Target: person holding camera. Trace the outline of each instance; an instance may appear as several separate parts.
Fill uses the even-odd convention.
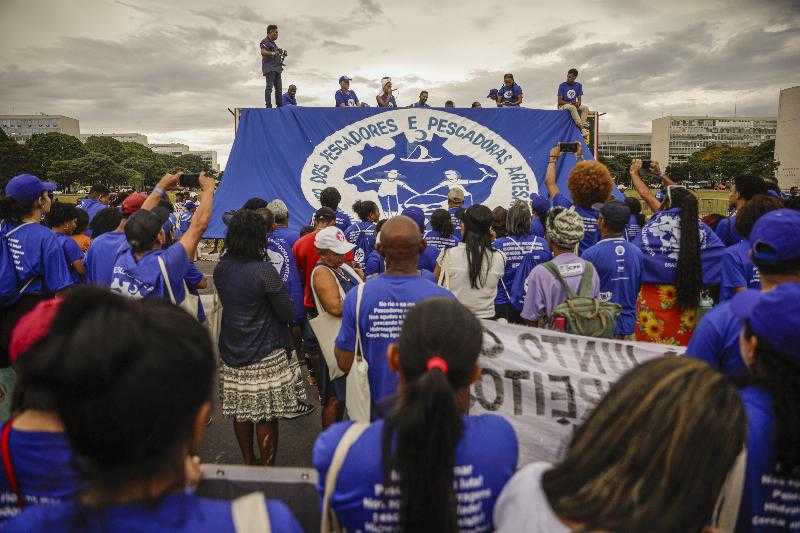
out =
[[[278,29],[277,25],[272,24],[267,27],[267,36],[260,43],[260,50],[262,58],[262,72],[265,78],[266,85],[265,90],[265,107],[272,108],[271,95],[274,87],[275,93],[275,107],[282,107],[282,94],[281,75],[283,68],[283,58],[286,54],[286,50],[279,49],[275,43],[278,37]]]

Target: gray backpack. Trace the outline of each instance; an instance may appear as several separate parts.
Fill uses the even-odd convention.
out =
[[[585,336],[601,338],[614,338],[616,320],[621,311],[621,306],[612,302],[604,302],[591,296],[594,267],[590,262],[584,262],[585,266],[577,295],[571,288],[562,276],[558,268],[551,260],[543,265],[561,284],[567,295],[566,301],[556,306],[553,310],[551,321],[554,317],[561,316],[565,318],[566,324],[565,332]]]

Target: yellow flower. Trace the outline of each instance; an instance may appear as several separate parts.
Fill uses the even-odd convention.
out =
[[[654,320],[654,321],[647,323],[644,328],[646,335],[653,339],[659,339],[662,334],[664,330],[663,326],[663,322],[659,320]]]
[[[677,291],[675,285],[660,285],[658,289],[658,293],[663,307],[663,304],[674,304],[676,300],[677,296]]]
[[[697,326],[698,318],[697,309],[690,309],[683,312],[681,316],[681,325],[687,330],[692,330]]]
[[[639,311],[639,322],[641,325],[642,329],[646,329],[647,325],[652,322],[656,322],[657,320],[653,311],[644,309]]]

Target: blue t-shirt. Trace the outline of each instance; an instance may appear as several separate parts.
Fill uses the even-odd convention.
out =
[[[294,323],[298,324],[305,319],[304,298],[304,290],[292,249],[293,244],[299,237],[298,233],[285,227],[279,227],[267,235],[267,254],[276,271],[283,282],[291,298],[294,311]]]
[[[579,244],[579,256],[587,249],[597,243],[600,239],[600,235],[597,222],[598,218],[598,213],[594,209],[586,208],[579,206],[575,206],[575,210],[581,217],[584,223],[584,235]],[[574,205],[566,196],[559,192],[552,199],[552,205],[568,208]]]
[[[185,493],[171,493],[156,503],[149,502],[114,505],[95,512],[79,507],[74,501],[51,506],[27,508],[21,516],[8,523],[7,532],[45,532],[49,531],[72,532],[146,532],[150,533],[201,532],[235,532],[230,501],[208,499]],[[281,501],[267,500],[266,505],[272,532],[302,533],[302,529],[289,509]]]
[[[498,285],[495,305],[500,305],[511,303],[512,299],[511,294],[514,279],[518,268],[526,255],[535,252],[550,251],[547,242],[537,235],[526,235],[522,236],[511,236],[501,237],[495,240],[492,245],[494,249],[502,252],[505,256],[505,272]]]
[[[170,215],[170,219],[173,230],[173,237],[177,240],[187,231],[191,223],[192,218],[194,214],[192,211],[185,210],[183,211],[177,212]]]
[[[752,262],[749,255],[751,245],[749,241],[745,239],[734,245],[727,247],[721,261],[721,270],[720,299],[724,301],[733,297],[737,288],[754,289],[760,289],[761,285],[759,272],[756,266]]]
[[[412,103],[410,107],[417,108],[430,108],[431,106],[426,103],[422,103],[418,101],[419,102]]]
[[[189,261],[189,269],[184,279],[186,283],[189,293],[195,296],[199,296],[199,292],[197,285],[201,283],[204,278],[204,274],[199,270],[193,261]],[[206,319],[202,298],[198,298],[198,307],[197,318],[199,322],[203,323]]]
[[[740,236],[736,230],[736,215],[734,214],[719,221],[714,231],[723,243],[727,246],[731,246],[738,243],[742,240],[742,236]]]
[[[344,91],[340,89],[335,92],[335,106],[339,107],[339,106],[343,104],[347,107],[355,107],[359,106],[359,102],[358,98],[353,90]]]
[[[366,258],[364,264],[364,273],[367,278],[378,275],[384,272],[385,268],[385,262],[383,258],[377,250],[373,250]]]
[[[655,213],[651,219],[645,224],[639,237],[634,243],[644,252],[644,265],[642,283],[675,284],[680,242],[680,208],[673,208]],[[699,221],[699,234],[703,280],[704,285],[718,284],[720,280],[721,258],[725,251],[723,243],[706,224]]]
[[[625,236],[627,240],[632,242],[636,240],[640,235],[642,227],[639,223],[637,218],[635,215],[631,215],[628,223],[625,228]]]
[[[424,233],[424,238],[427,244],[435,248],[441,252],[449,248],[455,247],[458,243],[454,234],[449,237],[443,237],[439,231],[435,230],[429,230]]]
[[[418,264],[418,269],[434,272],[436,265],[436,261],[440,253],[439,249],[429,244],[428,244],[424,250],[420,253]]]
[[[798,526],[797,502],[800,501],[800,479],[780,470],[776,462],[776,450],[774,442],[777,437],[776,421],[772,398],[769,392],[761,388],[747,387],[739,392],[747,415],[748,427],[746,443],[747,451],[747,460],[743,492],[737,522],[736,532],[765,533],[783,531],[796,531]]]
[[[290,94],[290,93],[287,92],[282,94],[282,104],[285,105],[297,106],[297,102],[295,97]]]
[[[3,256],[14,262],[18,279],[18,285],[20,289],[26,281],[35,276],[33,280],[21,294],[29,294],[56,293],[74,284],[70,269],[66,260],[62,245],[57,235],[48,228],[38,223],[27,223],[7,237],[7,250],[3,251]],[[20,225],[17,223],[3,222],[0,226],[0,231],[4,234]]]
[[[191,263],[182,244],[178,241],[165,250],[154,250],[147,253],[137,262],[130,247],[118,257],[113,269],[111,290],[127,297],[136,298],[158,298],[169,299],[169,294],[160,267],[158,257],[163,258],[175,300],[179,304],[185,297],[183,281],[189,272]]]
[[[76,261],[83,259],[84,255],[77,243],[71,236],[60,234],[56,234],[56,236],[61,245],[67,263],[69,268],[71,279],[73,284],[77,284],[81,283],[81,275],[73,268],[72,264]]]
[[[744,383],[749,375],[748,371],[741,357],[739,346],[739,337],[743,322],[733,314],[728,300],[717,305],[706,313],[701,319],[690,340],[686,350],[686,355],[695,358],[703,360],[738,384]]]
[[[108,232],[92,240],[85,257],[86,275],[86,282],[94,284],[109,287],[111,283],[114,266],[118,257],[129,248],[129,245],[124,232]]]
[[[557,95],[564,101],[570,103],[576,103],[578,98],[582,96],[582,85],[578,82],[574,82],[571,84],[565,81],[560,84],[559,86]]]
[[[515,103],[518,97],[524,93],[521,88],[516,82],[510,87],[504,84],[498,89],[498,96],[503,104],[503,105],[508,106],[518,106],[519,104]]]
[[[600,285],[600,300],[609,301],[619,304],[622,308],[617,320],[614,334],[620,336],[626,336],[634,333],[636,321],[636,304],[641,282],[643,256],[638,247],[621,237],[602,240],[582,253],[580,257],[592,263],[598,274]]]
[[[37,431],[21,431],[12,428],[9,441],[11,460],[18,484],[28,505],[52,505],[72,498],[80,488],[79,478],[72,466],[72,453],[65,433]],[[20,513],[16,503],[16,496],[8,484],[7,476],[3,472],[0,476],[0,523]]]
[[[363,265],[366,259],[373,250],[375,246],[376,232],[376,224],[370,221],[360,221],[352,224],[344,231],[346,237],[349,242],[356,245],[354,252],[354,257],[355,261]]]
[[[95,199],[90,198],[86,198],[79,201],[76,205],[76,207],[84,211],[88,214],[90,222],[97,214],[108,206],[105,204]]]
[[[518,439],[509,422],[497,415],[486,414],[477,416],[463,416],[464,430],[455,452],[455,491],[459,506],[459,526],[462,531],[492,531],[494,505],[502,489],[516,470],[518,462]],[[350,449],[339,473],[335,490],[331,497],[331,506],[347,531],[397,531],[399,499],[396,493],[386,496],[391,491],[385,490],[382,445],[383,421],[376,421],[368,427]],[[334,424],[318,437],[313,449],[313,463],[319,474],[318,491],[324,494],[324,482],[337,445],[352,422]]]
[[[546,239],[546,232],[544,226],[542,222],[538,216],[534,215],[531,220],[531,234],[538,236],[543,239]]]
[[[361,306],[359,312],[359,326],[363,354],[369,365],[368,375],[371,393],[372,419],[377,418],[380,412],[378,407],[385,398],[394,393],[398,382],[398,376],[388,367],[387,352],[389,344],[395,342],[399,336],[405,314],[415,303],[434,297],[455,298],[451,292],[419,276],[393,276],[384,274],[366,281],[364,285]],[[350,290],[344,300],[341,327],[334,345],[342,351],[354,352],[356,343],[355,323],[357,290]]]
[[[463,211],[467,205],[467,200],[465,200],[465,207],[449,208],[448,211],[450,215],[454,230],[454,236],[457,242],[461,242],[462,237],[461,232],[461,220],[459,217],[459,212]]]

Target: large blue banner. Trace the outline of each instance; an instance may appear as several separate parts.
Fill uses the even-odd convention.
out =
[[[291,227],[299,228],[308,223],[314,210],[320,207],[318,196],[325,187],[334,186],[343,194],[340,209],[350,212],[352,204],[359,199],[373,200],[380,206],[383,217],[390,216],[409,206],[419,206],[429,215],[435,208],[446,207],[449,188],[458,187],[465,191],[465,205],[481,203],[490,207],[508,206],[516,199],[527,199],[533,191],[547,196],[544,180],[549,150],[560,141],[578,141],[584,144],[584,158],[593,158],[568,112],[519,108],[473,109],[409,108],[397,109],[355,108],[309,108],[289,106],[275,109],[242,109],[233,148],[215,202],[212,222],[206,236],[220,239],[226,233],[222,218],[224,212],[241,207],[249,198],[282,199],[289,208]],[[565,180],[577,159],[569,154],[559,158],[558,185],[564,194],[569,195]]]

